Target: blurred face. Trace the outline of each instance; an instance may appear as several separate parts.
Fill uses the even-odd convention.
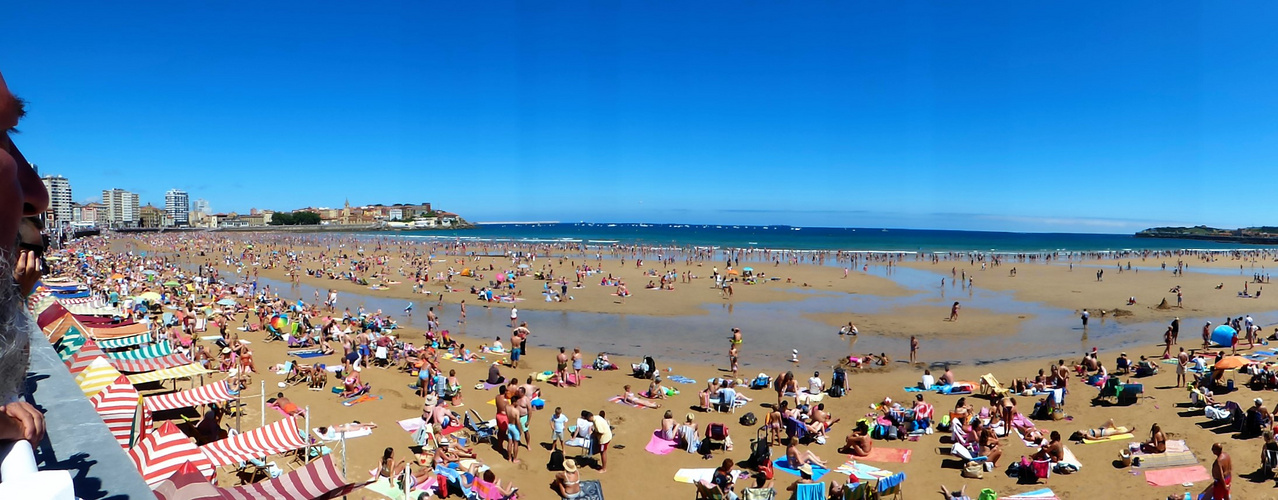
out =
[[[9,90],[1,74],[0,77],[0,252],[3,258],[11,264],[15,261],[17,255],[15,249],[21,218],[25,216],[35,216],[45,211],[48,206],[48,195],[38,176],[29,166],[13,144],[9,137],[9,131],[15,127],[22,114],[22,105]]]

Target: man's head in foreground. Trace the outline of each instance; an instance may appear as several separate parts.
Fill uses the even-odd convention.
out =
[[[48,208],[48,195],[39,177],[11,141],[10,136],[24,113],[23,103],[10,92],[1,74],[0,77],[0,406],[0,425],[0,439],[24,439],[38,441],[43,434],[43,420],[34,409],[24,403],[12,403],[19,397],[29,360],[29,340],[36,327],[25,306],[25,294],[18,288],[14,271],[20,257],[27,261],[19,251],[19,228],[24,217],[35,217]]]

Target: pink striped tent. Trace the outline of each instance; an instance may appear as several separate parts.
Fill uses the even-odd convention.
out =
[[[327,500],[341,497],[370,484],[371,481],[352,484],[347,482],[340,470],[334,463],[330,453],[300,468],[276,478],[223,490],[223,497],[229,500],[255,500],[264,498],[290,500]]]
[[[133,360],[123,359],[113,359],[109,361],[118,371],[128,373],[141,373],[182,366],[193,362],[182,354],[175,354],[154,358]]]
[[[127,378],[121,375],[113,382],[91,398],[90,402],[106,424],[123,449],[128,450],[136,438],[140,438],[146,429],[151,426],[150,413],[145,411],[142,425],[134,427],[139,407],[139,394]]]
[[[158,500],[226,500],[221,489],[213,485],[201,474],[196,466],[190,462],[186,463],[167,479],[155,485],[153,492]]]
[[[151,412],[180,408],[192,407],[204,404],[225,402],[236,398],[230,393],[229,384],[225,381],[221,381],[189,390],[145,397],[143,401],[146,408]]]
[[[212,478],[215,468],[206,455],[185,435],[171,422],[166,421],[162,426],[149,432],[139,443],[129,450],[128,454],[147,483],[153,487],[176,472],[187,462],[193,463],[206,479]]]
[[[85,343],[69,361],[68,365],[70,373],[73,377],[78,375],[92,363],[95,358],[101,357],[105,358],[106,354],[99,348],[93,340],[89,339]]]
[[[284,453],[305,447],[307,443],[303,438],[295,420],[291,418],[285,418],[281,420],[263,427],[229,437],[200,447],[214,466],[222,466],[268,455]]]

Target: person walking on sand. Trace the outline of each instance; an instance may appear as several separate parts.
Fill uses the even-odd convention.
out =
[[[955,301],[952,306],[949,320],[952,322],[957,321],[958,315],[959,315],[959,311],[961,307],[959,302]]]
[[[911,335],[910,340],[909,363],[913,364],[917,362],[917,354],[919,347],[919,342],[916,336]]]
[[[1087,327],[1090,314],[1086,308],[1084,308],[1081,314],[1081,319],[1083,328],[1086,329]]]

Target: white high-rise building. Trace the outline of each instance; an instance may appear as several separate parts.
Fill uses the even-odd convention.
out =
[[[105,220],[110,227],[136,227],[140,217],[139,198],[137,194],[121,189],[104,190],[102,194],[102,201],[106,215]]]
[[[55,227],[73,222],[74,216],[71,187],[67,178],[59,176],[42,176],[42,181],[50,197],[49,213],[54,217],[50,227]]]
[[[166,192],[165,199],[165,212],[171,225],[176,226],[185,226],[189,225],[189,215],[190,209],[189,196],[187,192],[179,189],[172,189]]]
[[[198,199],[193,202],[193,205],[191,211],[194,212],[199,212],[208,215],[212,214],[211,208],[209,202],[204,199]]]

